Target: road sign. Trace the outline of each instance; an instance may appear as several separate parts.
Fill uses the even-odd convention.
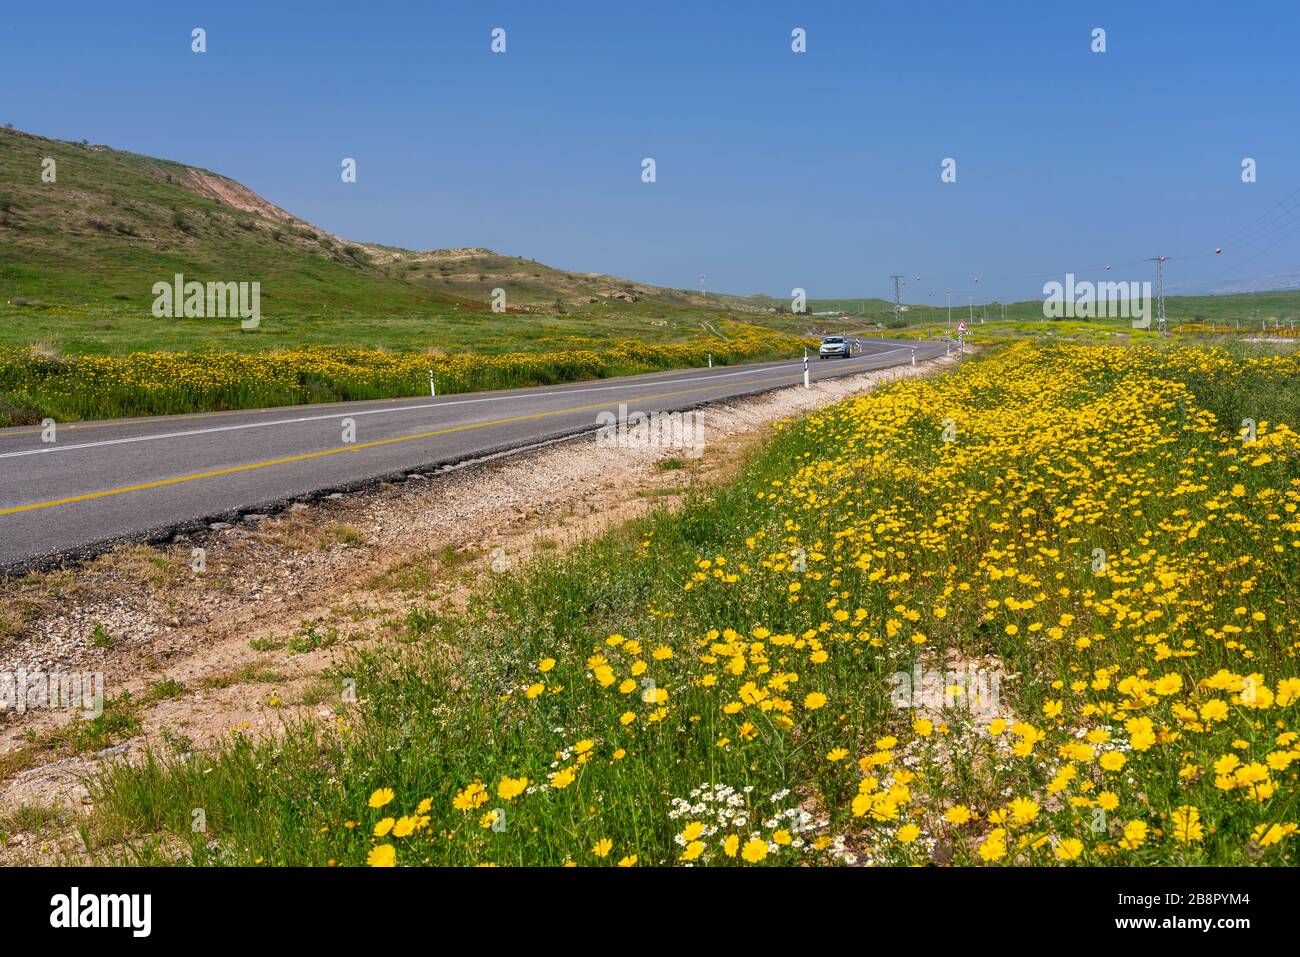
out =
[[[958,334],[964,334],[968,331],[968,327],[966,321],[962,320],[957,324],[956,330]]]

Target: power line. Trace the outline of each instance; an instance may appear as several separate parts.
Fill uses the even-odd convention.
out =
[[[1201,253],[1191,251],[1186,255],[1157,257],[1071,269],[1065,272],[1081,275],[1137,266],[1150,261],[1157,261],[1157,282],[1163,284],[1163,263],[1175,259],[1181,262],[1192,262],[1225,255],[1234,256],[1270,239],[1275,240],[1243,261],[1229,264],[1226,269],[1208,278],[1214,279],[1256,260],[1300,231],[1300,204],[1283,209],[1300,194],[1300,187],[1296,187],[1261,214],[1226,236],[1214,250]],[[1058,272],[1004,276],[979,276],[959,278],[942,278],[931,280],[946,285],[1005,283],[1057,278],[1065,273]],[[895,287],[895,320],[899,318],[901,311],[900,275],[894,275]],[[948,292],[950,312],[952,294]]]
[[[1029,274],[1016,276],[976,277],[965,279],[939,279],[940,282],[952,284],[965,282],[974,283],[991,283],[1028,280],[1033,279],[1054,278],[1064,274],[1060,271],[1037,274]],[[1147,261],[1147,259],[1141,259],[1128,262],[1116,263],[1065,270],[1077,274],[1110,270],[1117,268],[1139,265]]]
[[[1224,238],[1223,245],[1237,237],[1241,233],[1247,230],[1266,217],[1281,206],[1300,193],[1300,187],[1298,187],[1290,193],[1260,216],[1232,234]]]
[[[1224,270],[1209,277],[1205,281],[1212,281],[1221,277],[1227,273],[1244,266],[1259,258],[1292,236],[1300,232],[1300,224],[1298,224],[1281,236],[1274,242],[1260,250],[1250,257],[1242,262],[1232,264]]]
[[[1250,237],[1233,243],[1229,251],[1234,252],[1245,249],[1272,238],[1281,232],[1289,229],[1295,224],[1300,222],[1300,207],[1296,207],[1283,216],[1259,230],[1252,233]]]

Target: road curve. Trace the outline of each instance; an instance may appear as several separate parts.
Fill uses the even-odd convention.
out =
[[[0,569],[9,574],[54,563],[61,558],[84,558],[122,540],[155,540],[174,531],[248,512],[275,508],[295,499],[356,487],[405,472],[424,471],[596,429],[598,416],[625,404],[629,412],[673,411],[801,383],[802,359],[743,365],[688,369],[553,386],[478,393],[60,424],[55,442],[43,442],[40,427],[0,429]],[[863,339],[863,353],[850,359],[808,361],[813,380],[909,363],[945,354],[945,343]],[[354,436],[344,437],[345,419],[354,423]]]

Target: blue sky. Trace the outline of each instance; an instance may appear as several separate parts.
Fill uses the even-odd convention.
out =
[[[1300,270],[1300,235],[1263,232],[1257,244],[1212,250],[1300,186],[1300,94],[1294,54],[1300,19],[1295,3],[970,2],[824,3],[311,2],[96,2],[7,4],[0,26],[0,122],[57,138],[82,139],[198,165],[229,175],[303,218],[349,238],[411,247],[484,246],[570,269],[606,272],[669,286],[696,287],[703,272],[710,290],[781,295],[800,285],[812,296],[891,295],[889,273],[906,273],[913,302],[1039,297],[1044,280],[1107,263],[1118,264],[1109,278],[1150,278],[1149,255],[1168,254],[1171,287]],[[341,158],[357,159],[358,183],[340,182]],[[507,53],[488,50],[493,27],[507,30]],[[207,30],[208,53],[191,53],[190,31]],[[1090,52],[1092,28],[1107,30],[1107,53]],[[1241,183],[1242,158],[1257,160],[1258,182]],[[944,157],[957,160],[957,183],[939,181]],[[808,53],[790,51],[794,27],[806,28]],[[656,159],[657,183],[641,182],[641,159]]]

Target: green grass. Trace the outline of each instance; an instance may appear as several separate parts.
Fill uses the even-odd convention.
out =
[[[92,631],[90,638],[90,645],[96,648],[110,648],[117,642],[117,638],[112,635],[106,630],[102,624],[96,623]]]

